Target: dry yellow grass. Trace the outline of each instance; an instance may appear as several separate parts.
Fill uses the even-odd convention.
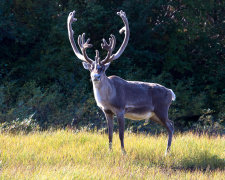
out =
[[[164,158],[164,152],[166,148],[167,139],[166,135],[153,136],[140,134],[125,134],[125,146],[127,151],[127,155],[123,155],[120,150],[120,144],[118,134],[114,134],[113,151],[108,151],[108,140],[107,135],[103,135],[96,132],[80,132],[76,133],[69,131],[60,130],[56,131],[38,132],[27,135],[20,135],[0,134],[0,147],[1,151],[0,160],[0,179],[169,179],[225,179],[225,137],[209,137],[206,135],[198,136],[191,133],[185,134],[178,134],[174,137],[170,154]]]

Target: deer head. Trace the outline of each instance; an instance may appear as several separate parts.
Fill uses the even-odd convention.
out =
[[[81,51],[81,54],[79,50],[78,50],[73,37],[72,23],[78,20],[73,16],[75,15],[75,11],[71,12],[68,17],[67,22],[68,33],[70,42],[72,46],[74,52],[78,59],[82,60],[84,68],[90,71],[91,77],[93,83],[97,83],[101,82],[104,77],[106,76],[105,73],[111,62],[119,58],[125,49],[128,43],[129,37],[130,34],[128,21],[125,12],[121,11],[116,13],[121,17],[125,26],[119,31],[121,35],[124,31],[125,36],[123,42],[121,46],[115,54],[112,54],[116,44],[116,39],[114,35],[111,35],[109,39],[109,40],[108,44],[104,38],[103,41],[101,45],[102,49],[103,49],[107,51],[107,55],[106,56],[102,61],[99,55],[99,51],[97,49],[96,52],[95,61],[90,58],[89,58],[86,52],[87,49],[93,47],[91,46],[93,45],[89,44],[90,40],[89,37],[86,42],[85,39],[85,33],[82,33],[84,34],[78,36],[78,44]]]

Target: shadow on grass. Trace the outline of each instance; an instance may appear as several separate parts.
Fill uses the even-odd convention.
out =
[[[198,155],[197,153],[197,156],[186,157],[180,160],[179,165],[177,166],[171,167],[175,169],[192,170],[198,169],[203,170],[214,170],[216,169],[225,170],[225,159],[222,159],[216,155],[212,154],[211,154],[207,151],[202,151],[201,153],[200,151]]]
[[[221,170],[225,170],[225,159],[220,158],[218,155],[212,154],[211,154],[207,151],[200,151],[195,155],[185,156],[177,159],[175,154],[169,154],[165,157],[163,156],[158,159],[153,157],[149,158],[149,162],[148,160],[148,156],[140,154],[135,158],[135,162],[140,165],[144,165],[157,166],[165,168],[170,168],[174,170],[190,170],[188,171],[197,170],[206,171]]]

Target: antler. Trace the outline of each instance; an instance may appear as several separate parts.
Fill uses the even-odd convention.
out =
[[[114,60],[118,59],[121,55],[125,49],[128,43],[130,34],[128,21],[125,12],[121,11],[116,13],[122,18],[125,26],[119,31],[121,35],[124,31],[125,36],[123,42],[121,46],[116,53],[112,55],[112,51],[114,50],[116,42],[115,36],[113,35],[112,34],[110,39],[109,37],[109,44],[106,43],[105,39],[103,39],[103,43],[101,44],[102,48],[108,51],[107,55],[105,59],[100,62],[103,64],[105,64],[113,61]]]
[[[99,52],[97,49],[96,52],[95,60],[99,65],[100,61]]]
[[[91,48],[92,46],[92,44],[89,44],[90,39],[89,37],[85,43],[85,33],[83,33],[81,37],[81,35],[78,36],[78,44],[85,59],[87,61],[91,64],[93,61],[87,56],[86,51],[87,48]]]
[[[108,51],[107,55],[105,59],[101,61],[102,64],[106,64],[109,59],[114,57],[114,55],[112,55],[112,53],[115,47],[116,41],[116,39],[114,35],[109,35],[112,37],[110,38],[109,39],[109,43],[108,45],[105,39],[103,39],[103,43],[101,43],[102,50],[103,49],[104,49]]]
[[[90,39],[87,39],[86,43],[85,40],[85,33],[83,33],[81,37],[81,35],[79,35],[78,40],[78,44],[81,50],[82,54],[78,50],[73,37],[74,31],[72,29],[72,23],[78,20],[75,17],[74,19],[75,11],[72,12],[70,12],[68,18],[67,17],[67,22],[68,34],[71,45],[76,56],[81,60],[87,62],[91,64],[93,63],[93,60],[88,57],[86,53],[86,49],[89,48],[93,47],[91,46],[93,45],[89,44]]]
[[[116,39],[114,35],[111,35],[111,38],[109,38],[109,43],[107,43],[105,39],[103,39],[103,43],[101,45],[102,49],[104,49],[108,51],[107,55],[105,59],[101,61],[101,64],[105,64],[113,61],[119,58],[125,49],[128,43],[130,34],[128,21],[125,12],[121,11],[116,13],[122,18],[125,26],[119,31],[121,35],[124,31],[125,36],[123,42],[121,46],[115,54],[112,54],[113,51],[115,47],[116,41]],[[72,23],[78,19],[74,18],[75,12],[75,11],[72,12],[70,12],[67,21],[68,34],[71,45],[75,54],[80,60],[85,61],[91,64],[93,63],[93,60],[88,57],[86,51],[86,49],[93,47],[91,46],[93,45],[89,44],[90,39],[88,38],[86,42],[85,40],[85,33],[83,33],[81,37],[81,35],[78,36],[78,44],[81,50],[82,54],[80,52],[77,48],[73,36],[74,33],[72,29]],[[98,62],[100,61],[98,52],[96,52],[96,58]]]

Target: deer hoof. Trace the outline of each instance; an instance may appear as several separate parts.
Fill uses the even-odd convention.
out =
[[[125,155],[127,154],[125,150],[126,149],[122,149],[122,154]]]

